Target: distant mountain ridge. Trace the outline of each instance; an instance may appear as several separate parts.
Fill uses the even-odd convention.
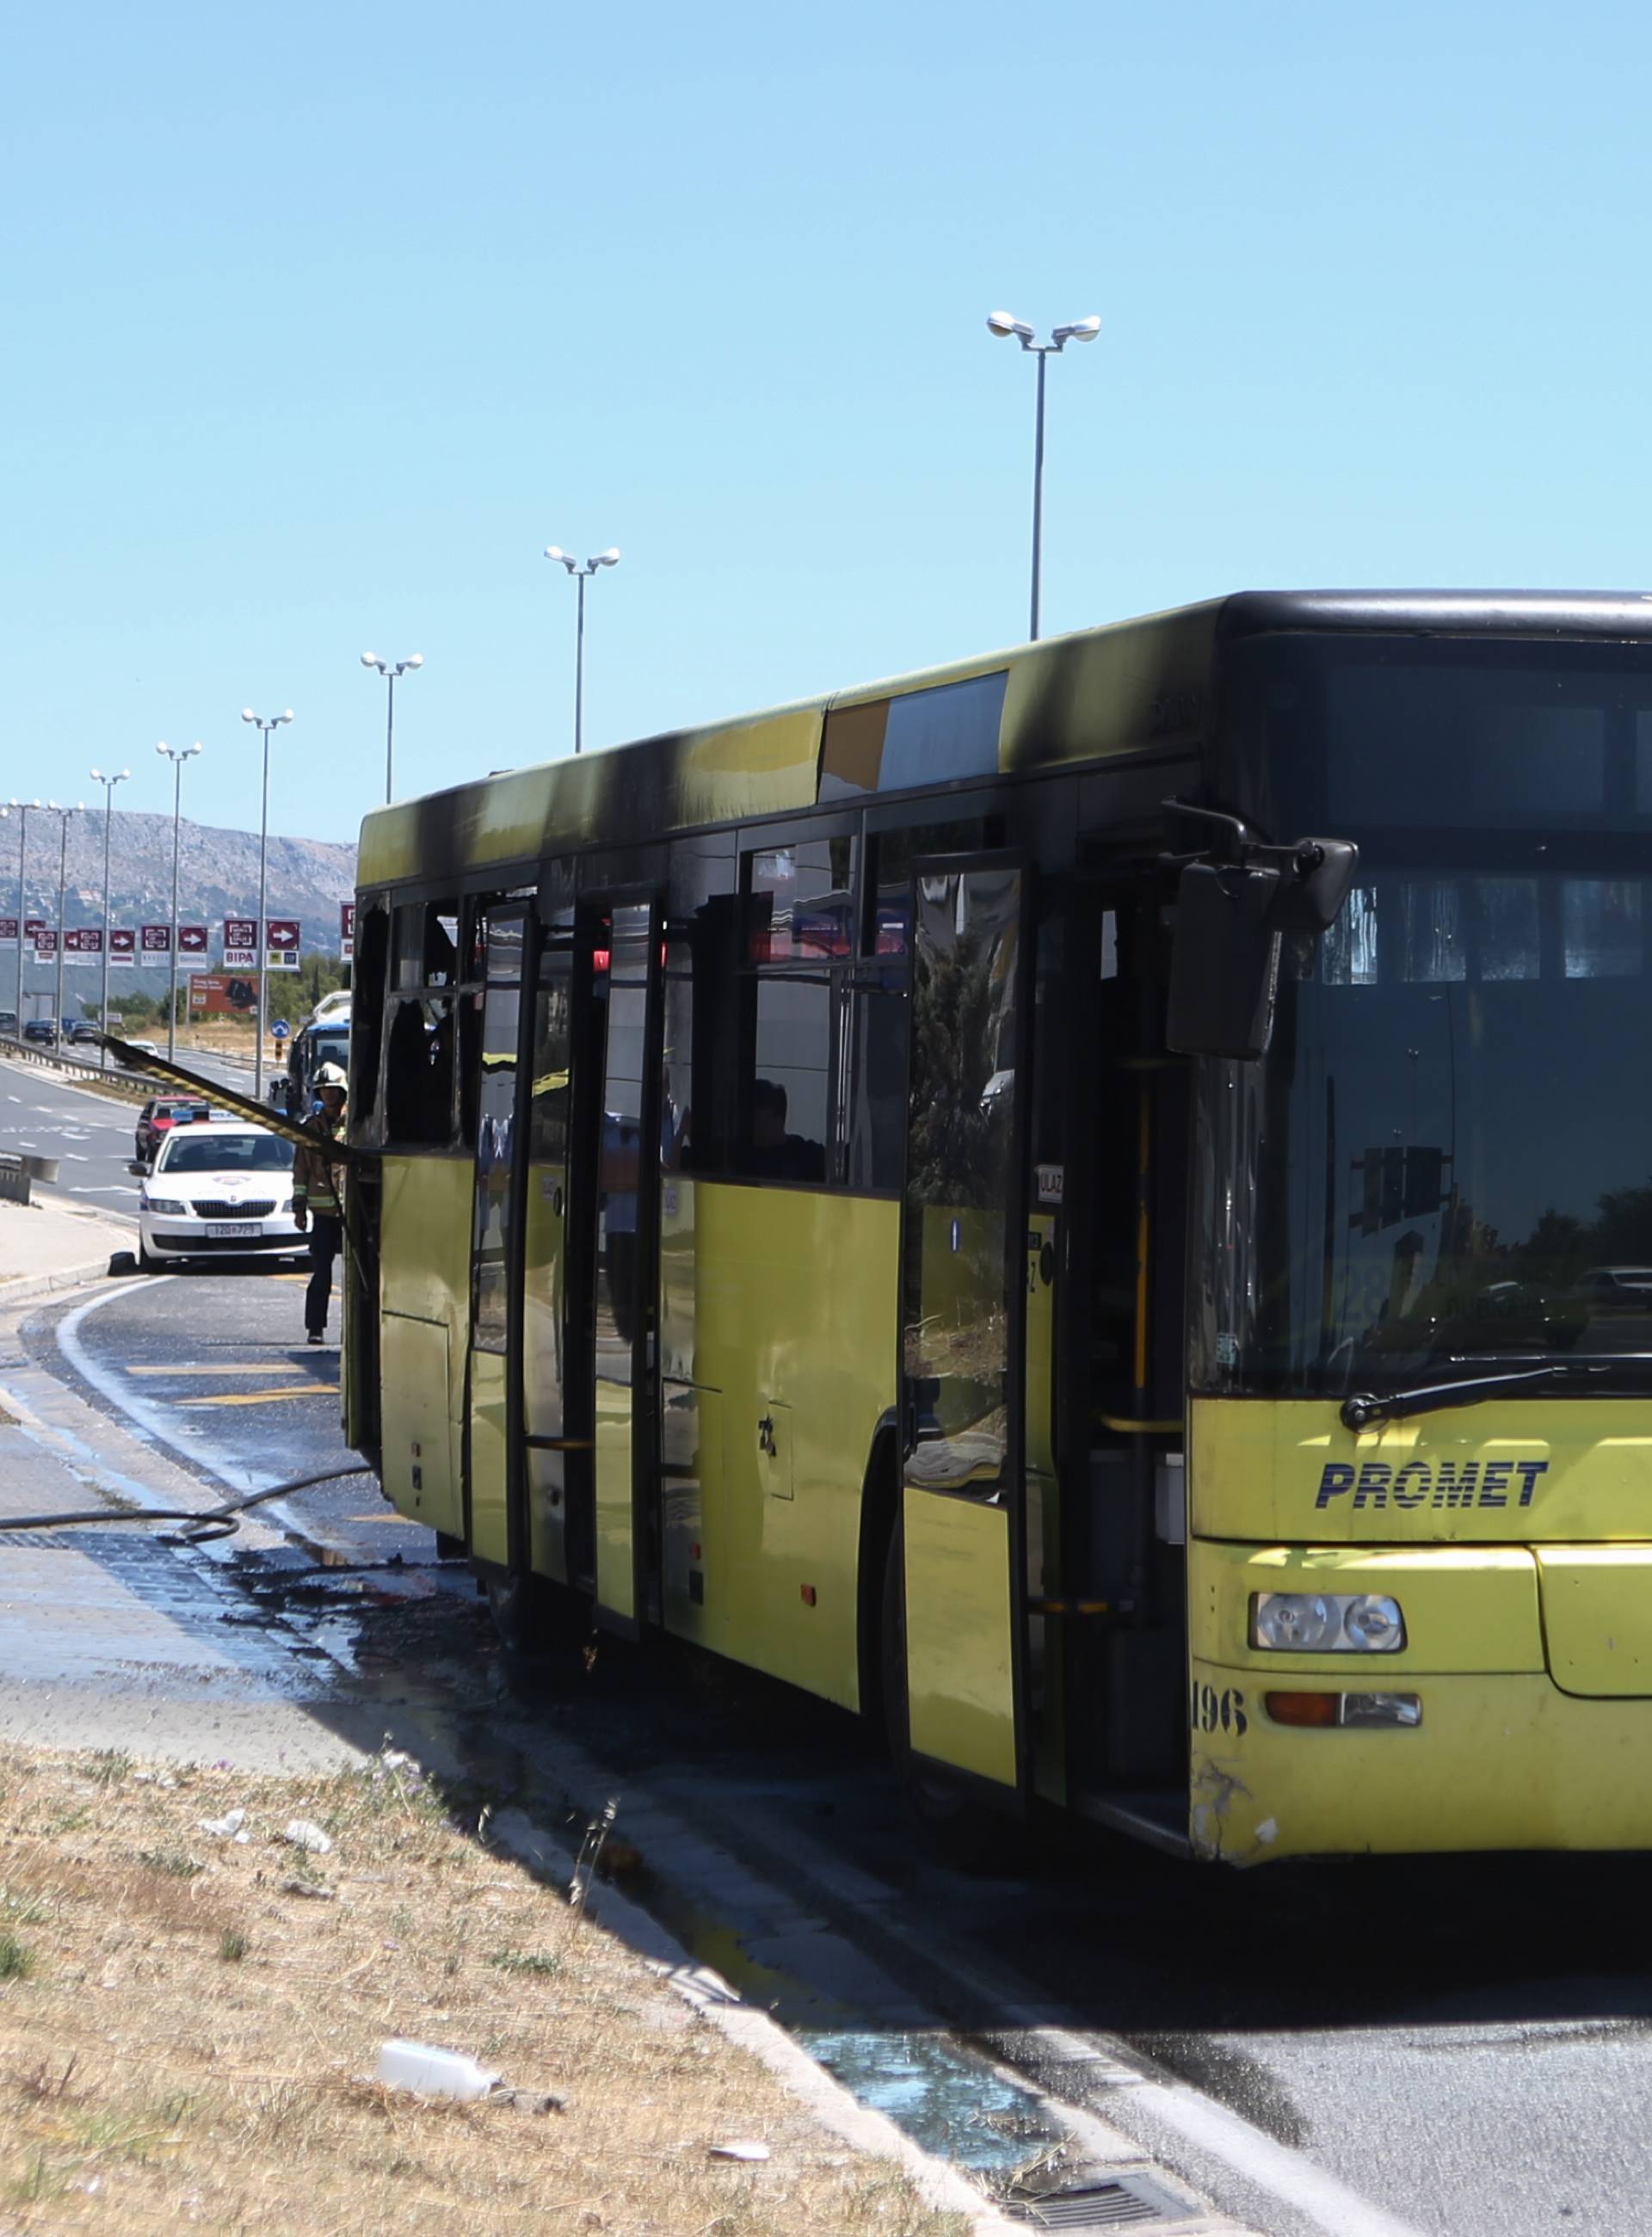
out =
[[[356,850],[353,845],[270,834],[268,843],[267,915],[299,919],[303,949],[338,954],[340,904],[354,895]],[[212,928],[211,960],[217,961],[223,918],[256,915],[259,888],[259,835],[182,821],[179,828],[179,914],[182,923],[208,923]],[[170,921],[173,822],[171,815],[117,808],[113,818],[110,847],[111,924],[124,927]],[[63,915],[68,927],[102,923],[104,816],[96,808],[69,817]],[[59,819],[43,808],[28,818],[26,914],[56,922],[60,847]],[[15,813],[0,825],[0,914],[12,914],[17,897],[19,822]]]

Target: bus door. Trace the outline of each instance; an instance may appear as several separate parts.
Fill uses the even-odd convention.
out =
[[[525,1520],[522,1534],[529,1570],[562,1583],[592,1584],[592,1538],[589,1500],[581,1501],[578,1468],[570,1474],[569,1451],[588,1449],[589,1438],[576,1442],[568,1422],[567,1398],[572,1363],[569,1348],[569,1162],[572,1136],[573,934],[570,923],[543,925],[535,978],[529,1082],[529,1132],[524,1228],[522,1391]]]
[[[515,1569],[524,1566],[525,1554],[515,1540],[512,1455],[519,1448],[521,1315],[519,1218],[526,1150],[523,969],[530,921],[524,906],[515,903],[487,910],[481,931],[485,965],[473,1190],[466,1441],[470,1548],[474,1558]]]
[[[912,888],[910,1035],[902,1250],[901,1398],[903,1448],[902,1515],[909,1743],[915,1755],[971,1774],[1025,1799],[1029,1756],[1024,1673],[1025,1541],[1021,1408],[1026,1244],[1025,1132],[1028,873],[1021,857],[939,858],[915,867]]]
[[[623,1628],[657,1613],[658,1566],[651,1487],[656,1484],[658,1277],[657,1269],[661,919],[656,904],[645,901],[580,909],[577,934],[574,1140],[571,1162],[569,1260],[568,1468],[570,1505],[588,1517],[590,1580],[598,1611]],[[581,1380],[578,1419],[573,1410],[572,1376]]]

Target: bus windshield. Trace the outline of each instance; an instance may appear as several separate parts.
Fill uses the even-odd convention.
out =
[[[1298,637],[1237,647],[1226,782],[1279,831],[1330,830],[1360,845],[1359,876],[1341,917],[1324,940],[1285,939],[1273,1048],[1259,1066],[1206,1066],[1199,1118],[1195,1213],[1209,1268],[1193,1352],[1195,1384],[1288,1396],[1392,1389],[1497,1365],[1564,1359],[1607,1363],[1588,1388],[1645,1389],[1652,1370],[1652,648]]]

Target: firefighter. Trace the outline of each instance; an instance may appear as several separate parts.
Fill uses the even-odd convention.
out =
[[[315,1146],[307,1142],[296,1150],[294,1168],[294,1217],[300,1232],[309,1231],[312,1273],[306,1291],[307,1341],[313,1345],[323,1343],[332,1286],[334,1264],[342,1244],[342,1165],[322,1147],[342,1135],[347,1083],[342,1068],[330,1061],[321,1064],[314,1077],[315,1109],[305,1123],[307,1132],[315,1137]]]

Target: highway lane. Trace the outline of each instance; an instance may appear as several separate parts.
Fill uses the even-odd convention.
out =
[[[1034,1819],[994,1877],[968,1877],[936,1862],[911,1835],[873,1731],[783,1686],[662,1642],[636,1650],[605,1639],[553,1710],[556,1732],[591,1752],[623,1788],[644,1780],[718,1850],[806,1892],[802,1908],[862,1938],[895,1981],[937,2002],[958,2027],[1038,2073],[1040,2044],[1014,2030],[1060,2028],[1152,2062],[1248,2123],[1247,2133],[1371,2204],[1377,2221],[1341,2222],[1259,2196],[1239,2167],[1166,2123],[1164,2092],[1107,2087],[1096,2109],[1268,2236],[1358,2227],[1483,2237],[1554,2230],[1606,2237],[1647,2227],[1652,2167],[1652,1916],[1642,1858],[1494,1857],[1271,1865],[1245,1875],[1179,1863],[1056,1819]],[[298,1284],[268,1272],[158,1277],[36,1323],[35,1355],[221,1482],[264,1481],[340,1457],[335,1352],[303,1347]],[[844,1990],[812,1972],[811,1937],[737,1907],[717,1925],[714,1961],[800,2024]],[[390,1515],[364,1480],[301,1502],[318,1528],[367,1561],[430,1559],[432,1541]],[[420,1620],[420,1672],[476,1665],[474,1601],[442,1594]],[[890,2039],[906,2021],[868,1984],[853,2016]]]
[[[28,1062],[0,1059],[0,1151],[23,1151],[61,1159],[56,1184],[36,1184],[36,1193],[46,1202],[60,1199],[118,1217],[135,1218],[139,1183],[126,1169],[135,1156],[135,1127],[139,1104],[107,1095]],[[191,1051],[180,1053],[180,1059],[208,1078],[250,1095],[253,1078],[251,1064]]]
[[[17,1061],[0,1061],[0,1150],[29,1152],[61,1160],[57,1184],[36,1185],[36,1193],[44,1201],[61,1199],[77,1206],[135,1219],[139,1182],[126,1170],[135,1153],[134,1130],[138,1106],[67,1082],[42,1069]]]

